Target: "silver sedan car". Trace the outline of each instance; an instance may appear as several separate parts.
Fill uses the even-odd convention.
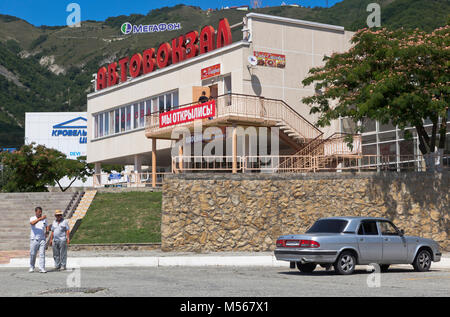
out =
[[[334,217],[318,219],[304,235],[288,235],[279,237],[276,243],[275,256],[277,260],[291,261],[291,267],[296,267],[302,272],[312,272],[318,264],[328,269],[334,266],[336,273],[345,275],[353,273],[357,264],[363,265],[376,264],[380,265],[381,271],[387,271],[391,264],[412,264],[415,270],[422,272],[429,270],[432,261],[436,262],[440,261],[441,257],[438,244],[434,240],[404,235],[404,231],[397,228],[390,220],[383,218],[361,217]]]

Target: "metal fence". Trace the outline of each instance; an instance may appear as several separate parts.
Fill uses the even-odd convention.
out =
[[[172,170],[168,172],[156,172],[156,186],[161,186],[165,177],[170,174],[203,172],[214,173],[232,173],[234,163],[236,173],[309,173],[332,172],[354,172],[381,171],[404,172],[411,171],[422,172],[426,171],[426,166],[422,155],[410,155],[406,156],[392,155],[381,156],[371,155],[350,155],[294,156],[290,155],[280,156],[237,156],[235,163],[232,156],[178,156],[172,157]],[[94,175],[94,187],[139,187],[152,186],[152,175],[151,171],[139,173],[130,172],[120,174],[120,178],[111,178],[111,174],[103,173]],[[450,155],[444,155],[442,159],[436,156],[436,163],[439,170],[450,170]],[[286,165],[282,164],[285,160],[290,160],[290,164]]]
[[[406,156],[396,155],[377,156],[375,155],[336,155],[302,156],[291,155],[279,156],[266,156],[236,156],[236,170],[240,173],[295,173],[318,172],[340,172],[349,171],[353,172],[370,171],[426,171],[425,162],[422,155],[410,155]],[[190,157],[184,156],[176,156],[172,158],[173,173],[188,172],[232,172],[233,156],[194,156]],[[450,155],[445,155],[441,161],[436,155],[436,164],[439,169],[450,170]],[[289,159],[290,164],[282,164]]]

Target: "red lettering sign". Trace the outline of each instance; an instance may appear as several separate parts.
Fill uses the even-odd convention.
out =
[[[115,85],[118,83],[117,63],[115,61],[108,66],[108,72],[107,81],[108,87]]]
[[[137,53],[139,54],[134,54],[130,61],[129,70],[130,71],[130,75],[134,78],[139,76],[142,72],[142,58],[141,54]]]
[[[169,126],[175,125],[192,121],[205,118],[214,117],[216,113],[216,109],[215,100],[212,100],[205,103],[187,107],[166,112],[160,113],[159,118],[159,127],[162,128]]]
[[[218,64],[202,69],[201,72],[201,80],[207,79],[212,77],[220,75],[220,64]]]
[[[186,57],[186,49],[184,46],[185,41],[184,36],[179,36],[181,37],[175,38],[172,41],[172,63],[174,64],[182,61],[187,58]]]
[[[200,34],[196,31],[188,32],[186,35],[175,38],[170,43],[164,43],[159,46],[158,50],[151,48],[147,49],[142,54],[135,54],[130,58],[126,57],[109,65],[108,68],[102,67],[98,70],[96,88],[100,90],[119,83],[119,75],[117,71],[117,66],[120,65],[120,82],[126,81],[128,71],[131,77],[135,77],[152,72],[156,69],[155,64],[160,69],[169,66],[170,64],[179,62],[211,51],[215,49],[223,47],[232,43],[231,30],[227,19],[222,19],[219,23],[217,34],[212,26],[206,26],[201,30]]]
[[[98,70],[97,75],[97,81],[96,79],[97,86],[97,90],[99,90],[103,89],[107,87],[107,71],[106,67],[102,67]]]
[[[121,59],[120,58],[119,63],[121,71],[121,82],[123,82],[127,81],[127,67],[126,69],[129,59],[130,58],[126,57]]]
[[[165,67],[171,64],[171,57],[172,53],[170,44],[168,43],[162,43],[158,49],[157,54],[157,61],[156,59],[157,64],[160,69]]]
[[[148,49],[143,52],[143,73],[146,74],[151,72],[154,70],[156,63],[155,55],[155,51],[152,47],[151,49]]]

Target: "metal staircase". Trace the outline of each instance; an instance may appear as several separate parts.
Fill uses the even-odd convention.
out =
[[[305,171],[321,168],[320,169],[336,167],[345,156],[358,157],[361,153],[361,137],[358,135],[353,135],[353,146],[349,147],[345,139],[349,136],[349,134],[343,133],[335,133],[323,140],[322,134],[308,143],[293,155],[279,164],[278,170],[282,172],[295,172],[296,170]]]

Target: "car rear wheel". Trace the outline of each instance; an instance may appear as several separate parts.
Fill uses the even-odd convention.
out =
[[[432,260],[430,252],[426,250],[421,250],[417,255],[413,263],[413,268],[414,266],[415,271],[422,272],[428,271],[430,269]]]
[[[348,275],[353,273],[355,269],[356,263],[356,258],[353,254],[353,253],[347,251],[343,251],[339,256],[337,260],[334,265],[335,269],[335,271],[339,274],[344,275]]]
[[[316,263],[306,263],[302,264],[301,262],[297,262],[297,267],[300,272],[309,273],[313,272],[315,269],[317,265]]]
[[[390,266],[390,264],[382,264],[384,265],[380,265],[380,268],[381,272],[387,272]]]

